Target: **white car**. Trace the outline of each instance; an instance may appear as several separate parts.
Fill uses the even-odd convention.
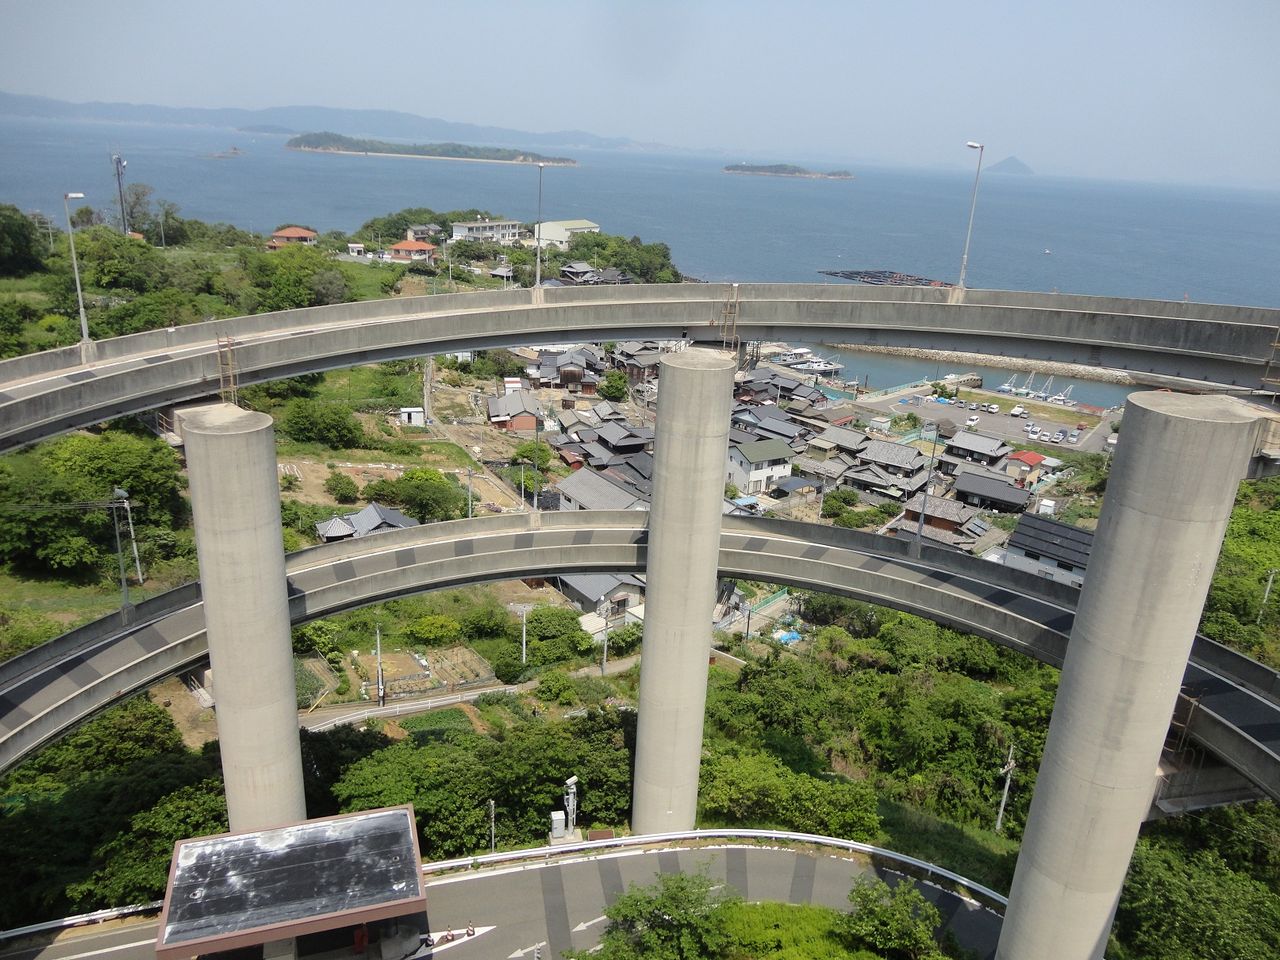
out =
[[[1077,444],[1079,441],[1081,436],[1079,431],[1072,431],[1067,438],[1067,442],[1071,444]]]
[[[977,415],[972,415],[966,420],[965,425],[967,427],[974,427],[979,423],[980,419]]]

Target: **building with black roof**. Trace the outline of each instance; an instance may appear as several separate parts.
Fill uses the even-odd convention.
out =
[[[1028,571],[1047,578],[1079,587],[1083,584],[1093,539],[1093,532],[1040,515],[1022,514],[1006,546],[1004,564],[1008,566]]]

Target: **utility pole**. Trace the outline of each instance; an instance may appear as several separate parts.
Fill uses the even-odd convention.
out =
[[[521,654],[522,664],[527,664],[527,607],[521,606]]]
[[[473,469],[469,466],[466,471],[468,479],[467,498],[467,517],[472,518],[473,485],[472,485]]]
[[[375,626],[376,636],[376,650],[377,672],[376,680],[377,686],[377,695],[379,706],[385,706],[385,688],[383,664],[381,654],[380,624]]]
[[[603,652],[601,668],[601,672],[602,678],[606,674],[608,647],[608,631],[606,631],[603,641]]]
[[[995,826],[995,833],[1001,833],[1003,818],[1009,793],[1012,773],[1016,768],[1016,764],[1013,759],[1014,747],[1011,742],[1009,749],[1009,753],[1007,761],[1000,772],[1005,775],[1005,780],[1002,797]]]
[[[1255,620],[1255,625],[1259,624],[1266,607],[1275,576],[1278,570],[1275,568],[1270,569],[1266,586],[1264,590],[1264,595],[1261,601],[1258,614]]]
[[[113,498],[122,502],[126,513],[127,522],[138,581],[141,587],[144,578],[142,573],[133,522],[132,523],[131,508],[127,491],[118,487],[113,490]]]
[[[490,839],[491,853],[496,852],[495,810],[495,802],[492,798],[488,800],[490,828]]]

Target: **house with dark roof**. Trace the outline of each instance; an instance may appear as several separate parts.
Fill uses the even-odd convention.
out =
[[[939,459],[939,467],[944,473],[955,474],[960,465],[966,463],[975,463],[997,470],[1003,470],[1003,461],[1012,451],[1012,447],[1000,438],[969,431],[960,431],[947,440],[944,452]]]
[[[783,440],[772,438],[730,446],[728,452],[727,478],[744,494],[759,494],[773,488],[779,480],[790,475],[793,451]]]
[[[610,627],[619,626],[625,621],[628,609],[644,604],[644,581],[636,575],[627,574],[592,573],[562,576],[557,579],[557,588],[584,613],[594,613],[606,621]]]
[[[1024,510],[1030,496],[1030,490],[1015,485],[1012,481],[978,471],[963,470],[957,474],[953,491],[957,500],[980,509],[1002,512],[1020,512]]]
[[[1091,531],[1035,514],[1022,514],[1006,546],[1003,563],[1007,566],[1027,571],[1046,578],[1079,587],[1083,584],[1094,535]]]
[[[620,477],[613,477],[597,471],[584,468],[557,482],[556,488],[560,495],[559,510],[643,510],[648,508],[648,499]]]
[[[854,455],[854,463],[843,475],[842,482],[845,486],[874,493],[891,499],[906,500],[927,483],[929,460],[916,446],[890,441],[874,439],[866,442]]]
[[[561,267],[560,273],[561,279],[570,283],[580,285],[590,285],[602,283],[602,279],[597,271],[588,263],[584,261],[574,261]]]
[[[516,390],[503,396],[488,398],[487,403],[490,424],[500,429],[511,431],[535,430],[541,413],[537,399],[532,393],[522,390]]]
[[[914,539],[921,530],[925,541],[962,550],[970,550],[990,527],[981,520],[978,509],[954,500],[920,494],[909,500],[903,507],[903,514],[890,525],[885,532],[896,537]],[[923,513],[924,523],[922,528],[919,521]]]
[[[385,531],[420,525],[418,521],[392,508],[371,501],[363,510],[348,514],[334,517],[315,524],[317,536],[325,543],[358,538]]]

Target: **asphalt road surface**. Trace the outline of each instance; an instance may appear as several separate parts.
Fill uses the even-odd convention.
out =
[[[419,957],[447,956],[447,960],[484,960],[532,958],[536,947],[541,946],[543,960],[555,960],[564,950],[589,948],[597,944],[605,928],[604,908],[631,885],[651,883],[658,874],[705,871],[710,877],[751,901],[813,903],[845,910],[853,878],[878,873],[893,884],[902,876],[872,867],[864,857],[831,851],[812,852],[757,846],[719,845],[659,850],[624,849],[592,857],[578,856],[552,862],[538,861],[427,879],[429,929],[462,933],[470,922],[477,932],[420,952]],[[105,930],[90,928],[69,932],[53,944],[16,946],[0,951],[2,960],[153,960],[157,925],[154,920]],[[991,910],[927,883],[916,881],[925,896],[938,905],[946,925],[964,946],[975,949],[984,960],[993,958],[1002,918]]]

